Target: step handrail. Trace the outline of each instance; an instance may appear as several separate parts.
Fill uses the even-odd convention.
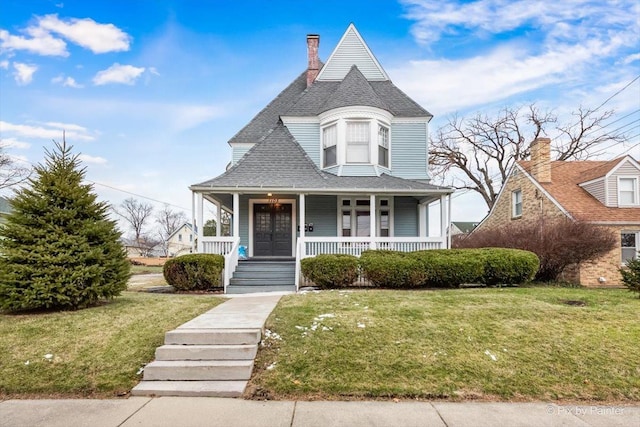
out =
[[[230,252],[225,255],[224,274],[223,291],[225,295],[227,292],[227,288],[230,282],[230,280],[237,267],[239,259],[239,253],[240,239],[238,236],[234,241]]]

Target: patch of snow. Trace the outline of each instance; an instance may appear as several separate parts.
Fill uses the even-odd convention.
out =
[[[265,370],[272,370],[276,367],[276,363],[278,362],[274,362],[265,368],[267,369]]]
[[[367,326],[363,323],[358,322],[357,327],[360,328],[364,328]]]
[[[490,357],[493,361],[497,361],[497,357],[488,350],[485,350],[484,354]]]
[[[144,371],[144,367],[140,367],[136,374],[137,375],[139,375],[143,373]]]
[[[331,313],[325,313],[327,314],[322,314],[317,316],[318,319],[330,318],[334,318],[336,317],[335,314]]]
[[[30,361],[28,360],[23,364],[28,366],[30,363]]]
[[[53,354],[47,353],[49,354],[45,354],[44,357],[47,360],[51,361],[53,358]]]

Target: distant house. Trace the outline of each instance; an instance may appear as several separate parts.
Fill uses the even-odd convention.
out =
[[[187,254],[192,252],[192,246],[195,238],[192,224],[188,223],[185,223],[179,227],[171,234],[167,240],[167,248],[168,256],[173,257]]]
[[[229,141],[232,153],[232,164],[224,174],[190,186],[196,203],[195,216],[198,224],[203,224],[203,200],[215,205],[218,213],[225,212],[232,217],[231,237],[221,236],[218,227],[216,236],[203,236],[202,229],[198,230],[197,251],[227,255],[227,282],[236,267],[235,254],[239,246],[245,247],[248,258],[274,258],[295,264],[298,273],[300,259],[323,253],[339,253],[357,255],[367,249],[392,249],[406,251],[448,247],[450,188],[433,185],[430,181],[428,125],[433,116],[394,85],[353,24],[347,29],[324,65],[318,57],[319,35],[307,35],[308,67]],[[430,235],[429,205],[439,204],[441,218],[439,235]],[[286,284],[294,291],[300,282],[298,274]]]
[[[11,213],[12,209],[9,200],[4,197],[0,196],[0,223],[4,223],[6,221],[6,217]]]
[[[455,221],[451,223],[451,229],[450,234],[452,236],[471,233],[479,223],[475,222],[463,222]]]
[[[621,285],[619,270],[626,260],[637,257],[640,241],[640,163],[629,155],[608,161],[550,161],[550,139],[541,137],[531,145],[531,161],[521,161],[515,164],[503,186],[492,209],[478,226],[478,230],[490,229],[521,221],[536,221],[543,217],[565,217],[604,226],[617,236],[618,246],[595,262],[584,263],[578,266],[575,272],[570,272],[566,279],[588,286]]]

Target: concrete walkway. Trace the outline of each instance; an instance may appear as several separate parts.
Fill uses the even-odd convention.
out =
[[[284,427],[339,426],[352,427],[366,426],[381,427],[440,426],[459,427],[506,426],[569,426],[636,427],[640,425],[640,406],[582,406],[539,403],[460,403],[438,402],[331,402],[253,401],[223,398],[191,397],[132,397],[120,400],[12,400],[0,402],[0,427],[7,427],[107,427],[160,426],[202,427],[206,426],[241,427],[249,426]]]
[[[135,396],[228,397],[241,397],[249,379],[250,379],[256,354],[266,320],[280,299],[281,295],[248,296],[232,298],[173,330],[165,333],[165,344],[156,350],[156,360],[145,366],[143,379],[130,393]]]

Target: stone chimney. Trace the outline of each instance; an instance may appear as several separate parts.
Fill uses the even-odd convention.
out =
[[[320,36],[315,34],[308,34],[307,37],[308,59],[307,82],[307,87],[311,86],[317,76],[319,72],[319,59],[318,54],[319,40]]]
[[[531,158],[531,174],[538,182],[545,183],[551,183],[551,172],[550,147],[551,139],[539,137],[534,140],[530,146]]]

